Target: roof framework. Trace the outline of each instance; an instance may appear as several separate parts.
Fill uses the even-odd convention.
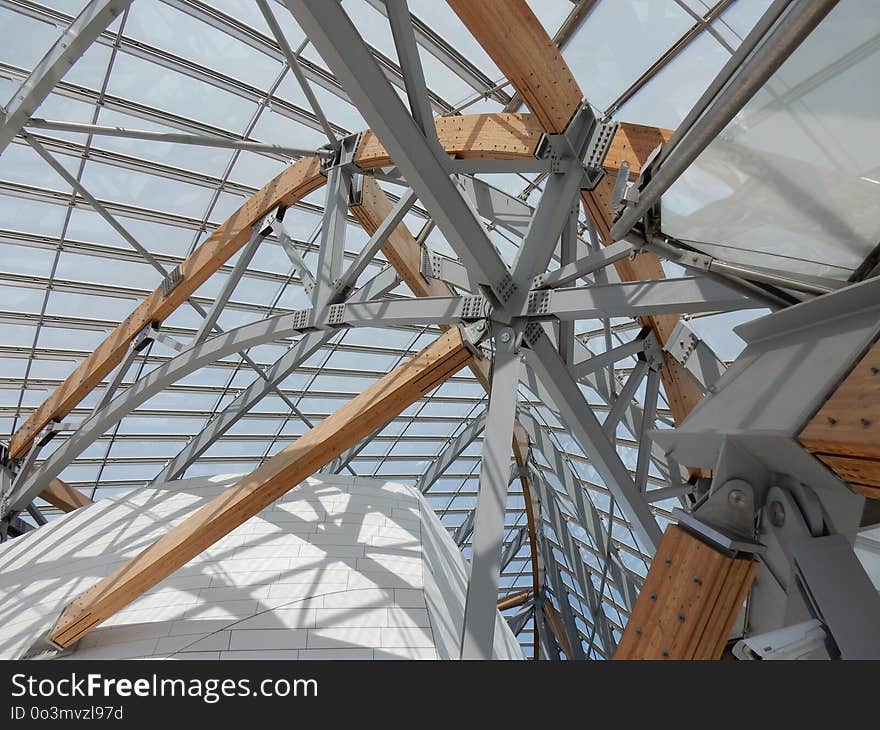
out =
[[[40,62],[0,60],[10,93],[0,138],[3,201],[18,201],[24,211],[0,232],[20,268],[2,277],[11,305],[2,307],[5,402],[0,408],[18,473],[4,495],[4,513],[37,525],[70,505],[51,493],[70,486],[91,498],[161,478],[220,472],[262,473],[331,422],[330,414],[412,362],[410,355],[448,337],[464,338],[467,354],[429,388],[382,411],[375,427],[312,467],[418,482],[474,566],[463,655],[485,654],[488,610],[501,598],[528,654],[605,659],[614,654],[672,506],[688,507],[699,476],[668,460],[646,433],[681,422],[706,389],[666,348],[680,315],[719,318],[718,313],[777,309],[840,287],[833,277],[686,258],[691,252],[660,229],[653,205],[750,97],[700,99],[661,155],[670,171],[615,223],[614,208],[670,131],[628,123],[627,106],[696,42],[712,43],[730,59],[717,78],[747,73],[754,94],[835,3],[775,3],[743,30],[734,27],[734,2],[672,2],[664,9],[675,38],[597,108],[565,53],[609,5],[607,0],[564,3],[539,19],[525,2],[510,2],[500,20],[489,6],[449,2],[459,19],[438,13],[437,24],[463,23],[479,44],[467,53],[403,2],[260,2],[247,18],[192,0],[120,2],[94,0],[76,15],[28,0],[1,0],[0,10],[30,31],[51,26],[59,36]],[[184,20],[205,49],[164,48],[148,28]],[[207,59],[220,49],[256,61],[239,75]],[[202,113],[179,96],[196,87],[224,113]],[[179,84],[168,96],[136,92],[152,75]],[[767,41],[782,13],[797,26],[785,44]],[[74,611],[61,622],[59,635],[88,624]]]

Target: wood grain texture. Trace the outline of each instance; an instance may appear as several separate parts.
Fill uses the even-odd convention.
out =
[[[59,479],[55,478],[49,484],[39,495],[45,501],[64,512],[70,512],[76,509],[93,504],[93,501],[79,490],[67,484]]]
[[[180,264],[182,281],[166,296],[160,286],[141,303],[55,390],[15,433],[10,443],[10,455],[16,459],[26,455],[33,438],[52,421],[63,418],[121,362],[132,339],[149,323],[159,323],[172,313],[249,240],[253,224],[279,204],[289,206],[325,183],[317,158],[304,158],[289,167],[254,195]]]
[[[446,0],[459,18],[517,90],[532,113],[536,116],[544,130],[555,133],[564,131],[581,102],[583,95],[560,51],[545,30],[525,0],[493,0],[489,2],[475,2],[471,0]]]
[[[594,190],[582,192],[582,203],[587,213],[591,216],[601,240],[606,244],[612,243],[610,232],[613,222],[614,211],[611,201],[612,193],[619,170],[624,162],[630,165],[629,181],[635,181],[651,153],[659,146],[665,143],[673,134],[672,130],[629,123],[620,123],[603,158],[602,166],[606,173]]]
[[[158,324],[171,314],[246,243],[250,236],[253,224],[278,205],[291,206],[326,183],[317,158],[303,158],[289,167],[254,195],[181,263],[182,282],[166,296],[159,286],[78,366],[38,409],[34,411],[13,436],[9,447],[12,458],[22,458],[27,452],[34,437],[52,421],[62,419],[120,363],[131,341],[143,327],[150,323]],[[449,154],[460,157],[511,158],[533,157],[542,129],[530,114],[482,114],[436,119],[439,138]],[[387,152],[370,131],[363,135],[357,154],[357,164],[367,171],[390,163]]]
[[[544,615],[545,620],[545,624],[549,627],[555,638],[557,643],[567,658],[571,659],[573,655],[571,646],[561,616],[549,600],[545,600],[541,605],[541,609]]]
[[[389,373],[233,486],[192,514],[131,560],[73,600],[66,608],[51,631],[50,639],[62,647],[70,646],[93,628],[300,483],[334,458],[383,425],[467,364],[472,356],[455,327]]]
[[[615,659],[719,659],[757,570],[758,563],[746,557],[729,557],[676,525],[670,525],[665,532],[645,582],[615,654]]]
[[[815,454],[844,480],[880,487],[880,341],[871,347],[827,399],[799,435],[800,444]]]
[[[532,114],[494,113],[490,114],[465,115],[434,118],[439,143],[450,156],[463,159],[532,159],[543,131],[536,118]],[[354,160],[357,165],[366,171],[394,164],[390,155],[374,132],[367,130],[362,134]]]

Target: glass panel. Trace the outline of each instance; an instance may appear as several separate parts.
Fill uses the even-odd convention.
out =
[[[880,69],[880,19],[867,0],[840,3],[717,139],[708,148],[663,199],[663,232],[694,243],[704,250],[725,260],[845,280],[880,241],[880,153],[874,143],[880,98],[864,91],[873,87]]]

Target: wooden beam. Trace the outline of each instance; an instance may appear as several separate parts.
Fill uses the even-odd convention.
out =
[[[534,594],[531,590],[525,590],[498,600],[497,605],[497,610],[502,611],[511,608],[520,606],[527,602]]]
[[[572,659],[572,648],[559,613],[549,600],[545,600],[541,605],[545,620],[545,624],[549,627],[562,651],[569,660]]]
[[[9,454],[14,458],[24,458],[35,435],[52,421],[62,419],[120,363],[131,341],[143,327],[150,323],[158,324],[170,315],[249,240],[253,224],[278,205],[289,207],[326,183],[318,158],[301,158],[256,193],[180,264],[182,280],[167,294],[159,287],[151,294],[98,346],[27,420],[12,437]],[[531,115],[501,113],[440,118],[435,121],[441,141],[448,153],[458,157],[513,158],[532,158],[542,131]],[[387,152],[375,136],[368,131],[363,136],[356,155],[356,163],[366,171],[390,164]]]
[[[859,360],[847,376],[830,395],[799,435],[798,441],[840,478],[849,483],[854,490],[871,499],[880,498],[880,342],[873,345]]]
[[[49,484],[39,495],[45,501],[64,512],[70,512],[81,507],[93,504],[92,500],[79,490],[72,487],[59,479],[55,478]]]
[[[447,0],[450,6],[522,97],[528,107],[535,115],[544,130],[551,133],[559,133],[565,130],[581,102],[583,95],[574,77],[559,50],[524,0],[494,0],[490,2],[474,2],[470,0]]]
[[[252,225],[278,205],[291,205],[325,183],[317,158],[303,158],[288,168],[254,195],[180,264],[181,281],[167,294],[159,287],[142,302],[73,372],[27,420],[12,437],[9,454],[14,458],[22,458],[27,452],[34,437],[52,421],[62,419],[121,362],[131,341],[146,325],[163,321],[250,239]]]
[[[529,437],[521,423],[517,418],[514,425],[513,450],[515,460],[520,470],[520,483],[523,493],[524,506],[527,522],[530,551],[533,595],[539,595],[543,584],[543,578],[539,556],[537,527],[540,509],[531,488],[530,480],[526,475],[525,469],[528,464],[530,446]],[[533,633],[533,660],[539,660],[540,644],[537,628]]]
[[[515,87],[545,132],[556,133],[564,131],[581,102],[584,95],[559,51],[525,0],[501,0],[489,3],[479,3],[466,0],[446,0],[464,24]],[[595,190],[581,192],[582,202],[604,243],[611,243],[609,234],[612,222],[611,193],[617,173],[624,161],[630,164],[630,177],[636,177],[652,151],[671,137],[672,131],[641,125],[624,123],[619,125],[602,162],[606,174]],[[675,359],[667,357],[661,373],[665,391],[676,423],[682,422],[703,395]],[[665,278],[658,256],[647,253],[614,264],[619,276],[624,281],[651,280]],[[664,345],[678,320],[676,315],[642,318],[641,323],[653,330]]]
[[[730,557],[676,525],[670,525],[666,530],[615,654],[614,659],[655,659],[708,660],[720,658],[734,623],[753,581],[759,564],[749,557]]]
[[[439,117],[434,120],[440,145],[451,156],[464,159],[532,159],[544,129],[532,114],[494,113],[486,114]],[[363,133],[353,161],[362,169],[369,170],[390,165],[394,162],[376,134],[369,130]]]
[[[282,496],[344,451],[385,424],[421,397],[442,383],[467,364],[472,356],[457,328],[453,328],[304,434],[285,449],[188,517],[127,563],[73,600],[65,609],[50,633],[51,641],[66,648],[224,536]]]
[[[389,236],[381,251],[416,297],[441,296],[449,296],[453,293],[442,279],[425,279],[421,272],[421,248],[404,223],[400,223]],[[361,200],[359,204],[350,208],[351,212],[366,232],[371,235],[392,211],[392,204],[388,197],[372,177],[364,176]]]

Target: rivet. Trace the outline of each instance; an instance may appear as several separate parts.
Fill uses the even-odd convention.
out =
[[[872,421],[868,419],[862,417],[861,422],[862,426],[866,428],[870,426],[872,423]]]
[[[650,600],[655,601],[657,598],[656,594],[653,593],[649,595]]]
[[[700,584],[702,583],[701,579],[697,576],[694,576],[692,580],[694,581],[692,582],[696,584]]]
[[[880,368],[876,367],[877,366],[872,366],[870,369],[872,375],[876,375],[880,374]]]
[[[832,426],[837,424],[837,419],[832,417],[828,417],[827,419],[829,424],[832,425]]]
[[[683,623],[685,620],[685,615],[683,614],[679,614],[677,618],[678,618],[678,621]]]
[[[666,557],[664,561],[664,562],[666,565],[670,565],[672,564],[672,560],[670,557]]]
[[[637,628],[635,629],[635,633],[637,636],[641,636],[642,634],[643,633],[641,628]]]
[[[668,658],[669,656],[669,652],[665,651],[662,652],[662,657],[664,658]]]

